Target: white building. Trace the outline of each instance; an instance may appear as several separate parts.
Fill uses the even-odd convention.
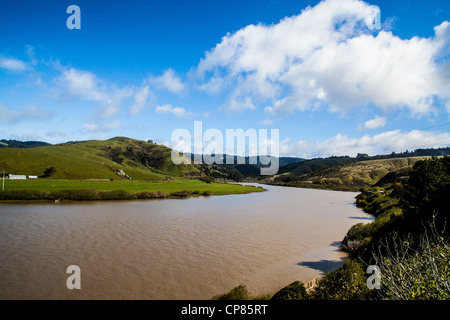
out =
[[[34,176],[30,175],[29,174],[28,179],[38,179],[38,176]]]
[[[9,177],[7,177],[11,180],[26,180],[27,178],[27,176],[25,175],[17,175],[9,174]]]

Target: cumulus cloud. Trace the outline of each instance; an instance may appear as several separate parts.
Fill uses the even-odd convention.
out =
[[[165,70],[161,76],[155,77],[150,77],[147,81],[158,89],[165,90],[177,94],[183,92],[186,88],[186,84],[182,82],[181,78],[177,75],[173,69],[169,68],[170,69]]]
[[[185,117],[190,115],[192,114],[185,109],[186,108],[177,107],[173,107],[173,106],[169,104],[164,104],[166,105],[161,105],[156,107],[155,112],[159,114],[169,113],[174,115],[179,118]]]
[[[377,116],[373,119],[369,120],[364,123],[364,128],[367,129],[374,129],[384,127],[386,124],[386,118]]]
[[[366,153],[371,155],[382,154],[388,154],[392,152],[402,152],[406,150],[413,150],[419,148],[432,148],[445,147],[450,145],[450,133],[437,133],[429,131],[415,130],[404,132],[400,130],[394,130],[385,132],[372,136],[368,135],[358,138],[351,138],[345,135],[339,134],[327,140],[318,142],[308,141],[303,140],[291,143],[289,139],[283,140],[280,144],[280,154],[309,158],[335,156],[355,156],[359,153]]]
[[[332,112],[346,113],[356,108],[372,105],[384,110],[407,109],[416,117],[434,112],[438,101],[445,101],[450,111],[450,87],[445,68],[450,68],[441,61],[449,54],[450,36],[450,24],[446,21],[435,28],[435,36],[428,38],[401,39],[389,31],[374,30],[372,23],[377,13],[375,7],[358,0],[324,0],[314,7],[308,7],[297,15],[285,18],[273,25],[249,25],[232,34],[228,34],[202,58],[196,70],[198,78],[204,79],[199,88],[209,92],[224,91],[238,101],[244,101],[250,96],[255,106],[264,104],[266,113],[281,115],[323,107]],[[227,107],[233,112],[233,103]]]
[[[0,68],[3,69],[10,71],[24,71],[29,69],[29,65],[25,62],[14,58],[0,57]]]

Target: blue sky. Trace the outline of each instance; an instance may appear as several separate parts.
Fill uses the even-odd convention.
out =
[[[52,143],[123,136],[144,140],[149,139],[172,146],[171,135],[175,129],[184,128],[193,131],[194,120],[202,120],[204,129],[280,129],[280,155],[311,158],[321,156],[391,153],[423,147],[450,146],[450,2],[446,0],[418,1],[364,1],[352,0],[298,1],[277,0],[185,1],[17,1],[0,2],[0,137],[5,139],[40,140]],[[77,4],[81,10],[81,30],[69,30],[66,26],[67,6]],[[371,25],[376,16],[373,5],[379,7],[381,20],[380,30]]]

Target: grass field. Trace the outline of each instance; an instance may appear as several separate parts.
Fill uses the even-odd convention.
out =
[[[212,195],[236,194],[263,191],[263,188],[235,184],[213,183],[208,183],[193,179],[175,178],[171,180],[159,181],[113,180],[115,181],[81,180],[49,179],[25,180],[5,180],[5,191],[24,191],[28,190],[48,192],[64,190],[96,190],[100,192],[115,191],[125,191],[130,193],[153,192],[160,191],[169,194],[186,190],[201,193],[206,191]]]

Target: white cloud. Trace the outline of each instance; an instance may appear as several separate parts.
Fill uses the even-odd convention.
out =
[[[94,132],[113,131],[111,130],[120,129],[121,127],[120,121],[116,120],[109,123],[104,124],[92,123],[87,123],[83,125],[83,128],[86,130]]]
[[[196,71],[199,78],[206,80],[198,87],[211,93],[223,90],[231,97],[242,102],[250,96],[255,106],[266,105],[265,112],[284,116],[295,111],[303,111],[325,106],[332,112],[346,113],[356,108],[372,105],[384,110],[408,109],[416,118],[435,111],[437,99],[444,100],[450,111],[450,85],[441,58],[448,57],[450,42],[450,23],[444,22],[435,28],[435,36],[428,38],[399,39],[389,31],[375,31],[367,27],[374,18],[373,7],[360,0],[324,0],[314,7],[308,7],[296,16],[288,17],[273,25],[250,25],[222,38],[221,42],[208,52],[198,65]],[[229,109],[234,111],[231,103]]]
[[[161,76],[157,77],[150,77],[148,80],[149,83],[153,85],[158,89],[165,90],[173,93],[177,93],[177,94],[182,92],[186,89],[186,85],[182,82],[181,78],[177,75],[173,69],[169,68],[170,69],[165,70]]]
[[[58,130],[53,130],[49,131],[45,134],[47,137],[54,138],[64,138],[68,136],[69,135],[65,132]]]
[[[115,115],[119,111],[119,107],[123,100],[133,95],[134,91],[130,88],[118,88],[101,80],[94,74],[88,71],[79,70],[72,68],[62,69],[62,75],[57,80],[60,86],[64,90],[64,94],[84,100],[98,102],[103,106],[97,113],[98,116],[103,117],[109,117]]]
[[[174,107],[169,104],[164,104],[166,105],[161,105],[156,107],[155,112],[159,114],[170,113],[174,115],[179,118],[184,117],[191,115],[191,113],[186,111],[186,109],[178,107]]]
[[[52,116],[47,112],[38,108],[38,107],[33,105],[26,108],[22,110],[18,110],[7,108],[4,105],[0,104],[0,123],[4,123],[13,124],[21,121],[28,120],[37,120],[46,119]]]
[[[288,138],[280,143],[280,154],[308,158],[335,156],[355,156],[359,153],[366,153],[370,155],[384,154],[388,154],[392,152],[402,152],[406,150],[413,150],[419,148],[434,148],[450,146],[450,133],[437,133],[429,131],[414,130],[407,132],[403,132],[398,130],[384,132],[373,136],[368,135],[358,138],[351,138],[345,135],[339,134],[334,137],[324,141],[319,142],[307,141],[302,140],[291,144]]]
[[[24,71],[29,69],[29,65],[25,62],[22,61],[15,58],[12,58],[0,57],[0,68],[10,71]]]
[[[271,119],[266,119],[262,121],[261,120],[260,124],[266,125],[268,126],[273,124],[275,122]]]
[[[233,113],[241,113],[247,110],[255,110],[256,108],[251,98],[252,97],[246,97],[241,100],[232,97],[225,106],[226,110]]]
[[[10,139],[12,139],[22,141],[38,141],[42,140],[41,136],[35,132],[26,132],[20,135],[14,134],[10,135]]]
[[[384,127],[386,124],[386,119],[383,117],[376,116],[374,119],[369,120],[364,123],[364,128],[367,129],[374,129]]]
[[[152,93],[149,88],[148,86],[143,86],[139,91],[135,93],[134,97],[135,99],[135,103],[130,108],[130,114],[132,115],[136,115],[140,114],[145,107],[149,104],[149,99],[152,95]]]

